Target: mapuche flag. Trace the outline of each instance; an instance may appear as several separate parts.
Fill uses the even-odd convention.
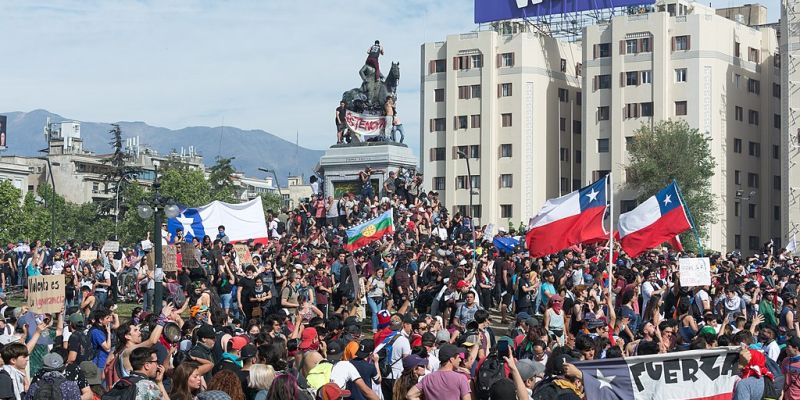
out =
[[[347,242],[344,246],[344,249],[351,252],[365,246],[374,241],[380,240],[385,234],[394,234],[393,211],[391,208],[376,218],[365,222],[346,230]]]
[[[603,226],[603,220],[607,205],[607,176],[590,185],[561,197],[548,200],[536,216],[531,219],[529,231],[526,236],[526,244],[532,257],[540,257],[557,252],[576,244],[599,241],[607,237],[608,233]]]
[[[636,257],[645,251],[656,247],[667,241],[673,240],[675,236],[692,228],[683,203],[678,191],[677,186],[674,182],[656,194],[648,199],[631,211],[620,215],[619,220],[619,234],[621,247],[630,257]]]

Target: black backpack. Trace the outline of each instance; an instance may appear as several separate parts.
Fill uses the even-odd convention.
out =
[[[77,354],[77,359],[80,361],[88,361],[93,362],[96,355],[95,349],[91,342],[90,334],[86,333],[82,331],[77,331],[72,333],[73,336],[77,336],[80,341],[80,345],[81,349],[79,354]]]
[[[768,357],[766,357],[766,365],[768,369],[773,375],[774,379],[770,379],[764,376],[764,392],[761,399],[779,399],[782,393],[785,381],[785,377],[779,364],[775,361]]]
[[[500,360],[496,352],[491,352],[487,357],[478,370],[476,384],[476,391],[477,399],[482,400],[486,400],[490,399],[491,387],[498,381],[505,378],[505,370],[503,361]]]
[[[114,384],[112,388],[101,397],[102,400],[136,400],[137,394],[137,390],[136,383],[143,379],[142,377],[132,375],[126,378],[123,378]]]
[[[282,221],[280,221],[277,223],[277,227],[276,229],[278,234],[284,234],[286,231],[286,223]]]
[[[385,344],[383,348],[378,351],[380,372],[382,377],[386,378],[389,377],[392,372],[393,365],[402,360],[402,356],[397,359],[399,360],[395,360],[389,364],[389,358],[391,354],[393,347],[394,342],[402,335],[398,332]]]
[[[48,379],[40,379],[37,383],[37,391],[29,398],[32,400],[62,400],[62,391],[61,387],[62,383],[66,382],[66,379],[63,374],[59,374]]]

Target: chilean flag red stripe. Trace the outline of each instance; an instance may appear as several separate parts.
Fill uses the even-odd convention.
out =
[[[607,207],[606,200],[607,176],[588,186],[558,198],[548,200],[537,215],[531,219],[526,237],[526,244],[532,257],[538,257],[554,253],[579,243],[594,242],[607,237],[608,233],[603,226],[603,219]]]
[[[673,240],[675,236],[692,228],[684,206],[678,192],[677,186],[674,182],[667,187],[645,201],[630,212],[619,215],[619,232],[621,247],[628,255],[634,257],[665,242]]]

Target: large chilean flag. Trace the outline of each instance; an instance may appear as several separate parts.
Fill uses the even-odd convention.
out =
[[[590,185],[561,197],[548,200],[537,215],[531,219],[526,237],[526,244],[532,257],[539,257],[557,252],[576,244],[601,240],[609,235],[603,226],[603,220],[607,205],[607,176]]]
[[[672,240],[675,236],[692,228],[691,224],[687,215],[675,181],[655,195],[649,198],[630,212],[619,215],[619,235],[622,248],[629,256],[634,257],[665,242]]]

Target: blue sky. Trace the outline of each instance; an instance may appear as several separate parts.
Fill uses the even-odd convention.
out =
[[[245,129],[263,129],[293,142],[297,131],[302,146],[322,150],[335,141],[334,110],[343,92],[359,85],[358,69],[363,64],[367,47],[379,38],[387,50],[382,65],[399,60],[401,68],[398,109],[405,126],[407,141],[416,151],[418,145],[419,119],[420,43],[442,40],[449,34],[473,30],[472,0],[398,0],[192,1],[103,1],[93,0],[71,1],[7,0],[0,3],[0,24],[3,28],[0,73],[0,111],[26,111],[43,108],[73,119],[98,122],[139,121],[175,129],[187,126],[234,126]],[[778,0],[767,0],[771,22],[779,18]],[[715,7],[737,6],[745,1],[713,1]]]

